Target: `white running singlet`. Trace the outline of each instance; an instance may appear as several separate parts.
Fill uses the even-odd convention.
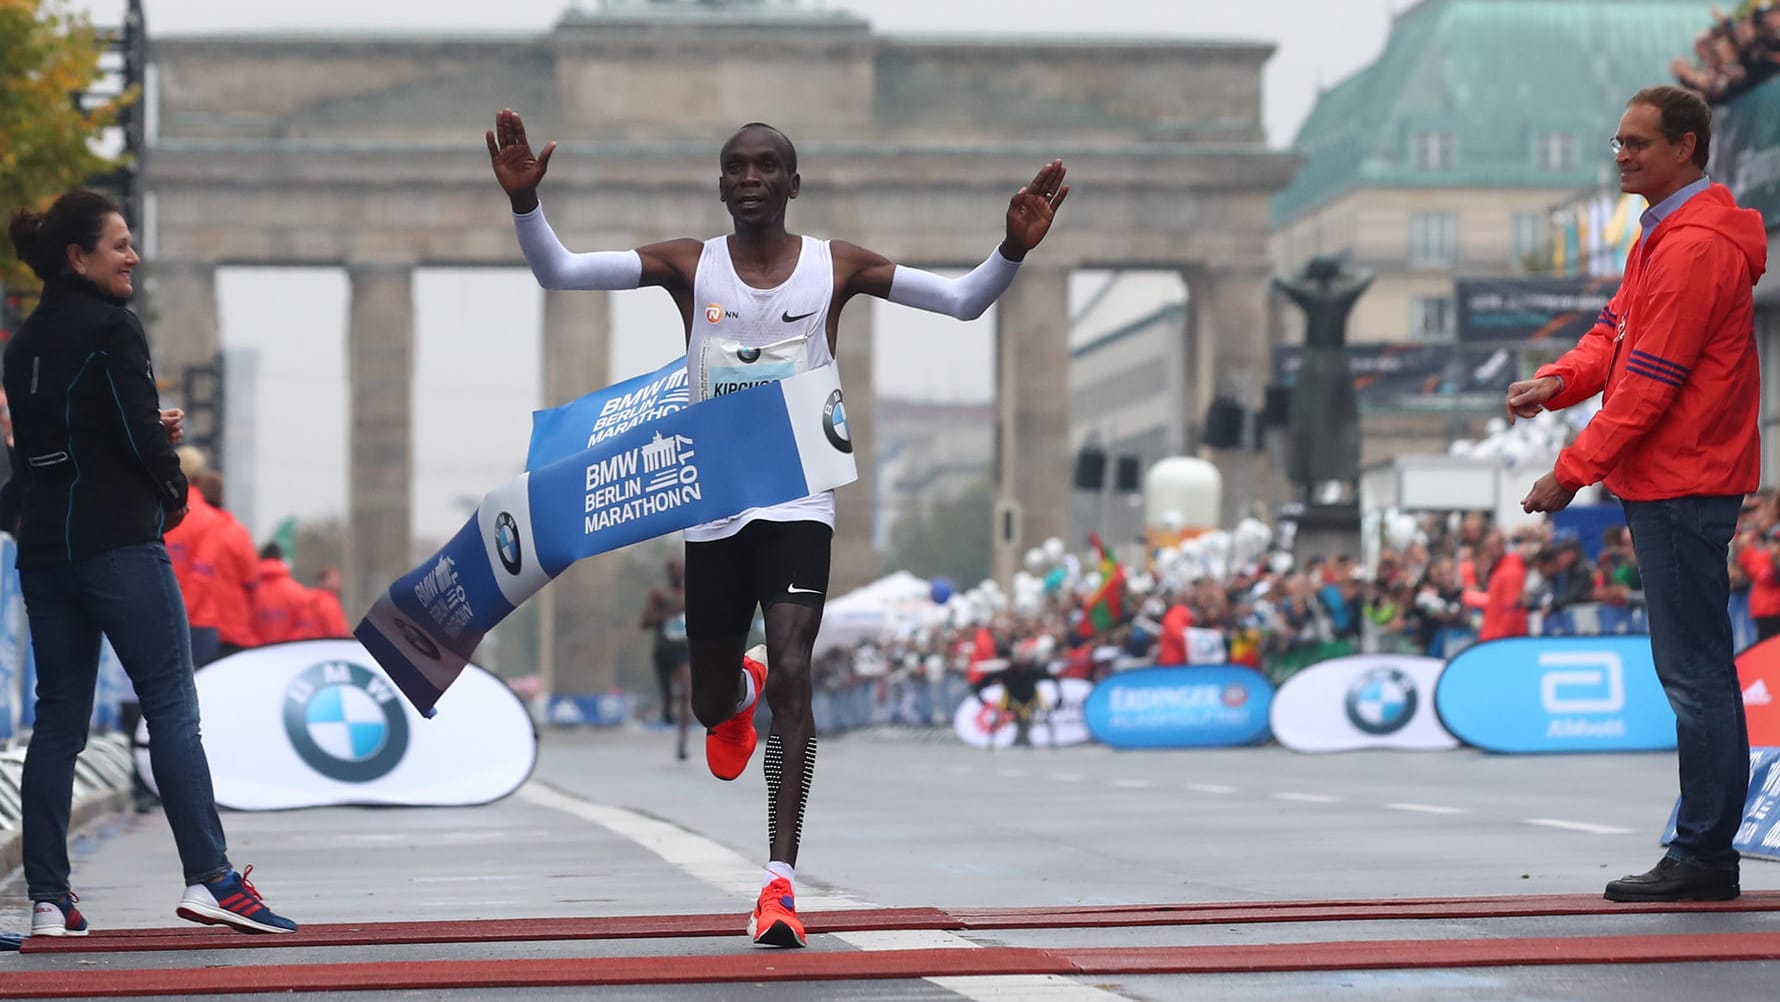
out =
[[[804,235],[797,265],[787,281],[769,290],[750,287],[736,274],[725,235],[705,241],[695,276],[692,327],[688,339],[687,361],[689,392],[694,401],[706,400],[835,363],[827,342],[826,325],[835,279],[829,242]],[[687,542],[704,542],[733,536],[752,520],[819,522],[833,528],[835,507],[832,490],[780,504],[747,509],[734,516],[690,527],[684,531]]]

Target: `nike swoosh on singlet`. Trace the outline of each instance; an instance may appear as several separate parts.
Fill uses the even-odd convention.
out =
[[[791,323],[813,316],[817,311],[811,311],[807,313],[798,315],[790,315],[788,310],[782,313],[782,322],[787,323]]]
[[[818,590],[800,588],[794,585],[788,585],[787,594],[823,594]]]

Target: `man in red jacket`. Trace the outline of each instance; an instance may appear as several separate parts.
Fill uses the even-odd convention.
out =
[[[1526,512],[1561,510],[1581,487],[1602,481],[1624,504],[1645,589],[1654,664],[1676,716],[1681,797],[1675,838],[1654,870],[1608,883],[1605,896],[1614,901],[1725,900],[1739,895],[1739,855],[1732,847],[1747,794],[1748,741],[1728,617],[1728,551],[1744,495],[1758,487],[1760,378],[1754,333],[1752,288],[1765,270],[1766,230],[1758,212],[1739,208],[1726,188],[1705,177],[1711,130],[1711,110],[1697,94],[1677,87],[1652,87],[1633,95],[1612,142],[1623,191],[1644,196],[1649,205],[1619,289],[1575,349],[1508,389],[1510,415],[1526,417],[1603,394],[1602,409],[1522,501]]]

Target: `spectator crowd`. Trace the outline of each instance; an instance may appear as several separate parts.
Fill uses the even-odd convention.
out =
[[[1370,568],[1354,554],[1308,555],[1302,562],[1271,544],[1272,531],[1257,523],[1157,550],[1112,573],[1123,585],[1109,616],[1097,615],[1094,602],[1106,603],[1106,576],[1089,557],[1062,556],[1048,568],[1028,554],[1028,570],[1044,573],[1036,596],[1016,578],[1015,596],[1002,595],[992,581],[890,625],[881,635],[854,646],[818,646],[819,721],[831,729],[868,723],[941,723],[971,691],[995,683],[1010,667],[1093,681],[1125,668],[1200,662],[1247,665],[1279,683],[1309,664],[1357,652],[1452,656],[1474,642],[1511,637],[1644,632],[1642,585],[1629,534],[1623,525],[1609,526],[1593,541],[1546,523],[1496,527],[1481,513],[1389,518]],[[1739,648],[1780,633],[1780,503],[1768,490],[1747,498],[1732,555],[1732,618]]]
[[[1679,56],[1671,62],[1671,71],[1679,83],[1702,94],[1710,103],[1721,103],[1763,82],[1780,70],[1780,5],[1765,2],[1751,5],[1734,16],[1712,7],[1712,25],[1697,36],[1694,43],[1695,62]]]
[[[164,537],[184,602],[190,627],[194,663],[200,666],[240,650],[283,641],[350,637],[339,596],[343,578],[336,567],[323,570],[312,588],[296,581],[278,543],[271,542],[256,550],[250,531],[224,506],[223,478],[196,448],[179,449],[180,465],[190,484],[187,517]]]

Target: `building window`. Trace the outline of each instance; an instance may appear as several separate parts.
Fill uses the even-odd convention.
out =
[[[1522,265],[1532,256],[1545,256],[1548,252],[1548,214],[1543,210],[1515,212],[1511,219],[1511,243],[1512,259],[1515,264]]]
[[[1536,133],[1533,139],[1533,162],[1536,169],[1545,172],[1571,172],[1577,170],[1580,160],[1579,139],[1574,134],[1547,131]]]
[[[1424,171],[1445,171],[1456,167],[1456,136],[1451,130],[1417,130],[1411,134],[1411,162],[1416,169]]]
[[[1410,220],[1410,262],[1413,267],[1450,268],[1456,263],[1458,244],[1458,214],[1450,211],[1414,212]]]
[[[1424,340],[1440,340],[1452,337],[1454,314],[1452,298],[1447,296],[1418,296],[1411,300],[1410,330],[1413,337]]]

